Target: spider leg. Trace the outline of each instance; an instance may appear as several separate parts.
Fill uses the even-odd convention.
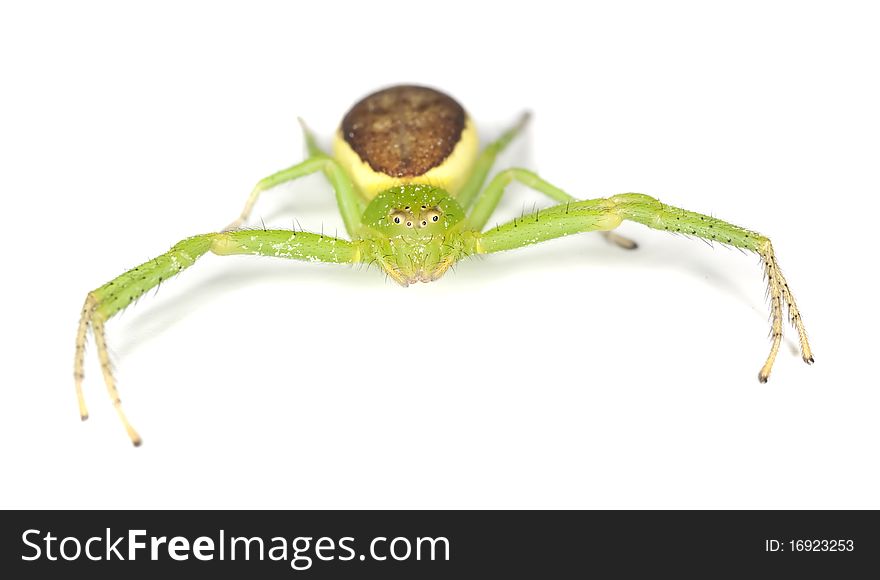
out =
[[[483,233],[476,245],[477,253],[489,253],[516,248],[579,232],[612,230],[624,220],[634,221],[655,229],[685,234],[754,252],[760,256],[767,281],[771,307],[771,345],[770,352],[758,375],[760,382],[767,382],[781,343],[783,326],[783,304],[787,307],[790,321],[798,333],[802,358],[809,364],[814,360],[800,312],[788,284],[782,274],[769,239],[763,235],[709,216],[667,205],[645,194],[628,193],[606,198],[562,204],[504,224]]]
[[[578,201],[574,197],[540,177],[535,173],[529,170],[521,168],[509,168],[496,174],[478,198],[468,218],[468,224],[473,228],[479,231],[483,228],[500,201],[505,189],[512,181],[516,181],[546,195],[552,199],[563,204],[570,204]],[[637,243],[619,234],[610,232],[601,232],[606,240],[625,249],[637,249]]]
[[[361,224],[361,217],[366,204],[356,190],[351,180],[339,164],[317,146],[314,136],[300,118],[305,136],[309,156],[305,161],[277,172],[259,181],[251,191],[238,218],[225,227],[224,232],[237,229],[246,222],[262,192],[279,185],[319,171],[323,172],[335,190],[338,206],[346,228],[350,236],[354,236]]]
[[[141,438],[123,413],[106,343],[104,327],[105,322],[150,290],[195,263],[197,259],[209,251],[218,255],[245,254],[334,263],[352,263],[360,260],[362,244],[318,234],[285,230],[239,230],[235,231],[200,235],[185,239],[172,247],[170,251],[138,266],[89,293],[86,298],[77,332],[74,366],[74,378],[81,419],[88,419],[88,412],[82,390],[84,375],[84,355],[88,329],[92,328],[108,394],[133,444],[140,445]]]
[[[603,231],[599,232],[605,240],[627,250],[637,249],[638,245],[635,241],[612,231]]]
[[[513,126],[504,131],[500,137],[486,146],[480,154],[467,180],[455,197],[465,212],[469,209],[483,185],[497,157],[509,144],[512,140],[520,134],[527,124],[531,116],[529,112],[524,112]]]

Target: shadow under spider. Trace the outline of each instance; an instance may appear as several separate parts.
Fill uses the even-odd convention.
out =
[[[756,316],[765,311],[766,304],[755,304],[761,272],[756,257],[747,253],[743,258],[753,258],[754,282],[746,289],[741,275],[731,276],[725,269],[723,259],[739,259],[738,252],[726,247],[715,246],[710,254],[707,248],[689,247],[674,239],[650,239],[634,251],[622,251],[595,236],[588,240],[581,237],[578,241],[527,248],[523,252],[509,253],[503,256],[479,256],[457,263],[458,271],[447,273],[444,279],[466,290],[468,285],[503,282],[514,274],[521,275],[524,270],[538,272],[565,268],[580,274],[594,266],[645,270],[646,284],[650,284],[651,273],[662,268],[683,272],[714,289],[725,293],[748,305]],[[235,290],[269,282],[316,281],[366,288],[385,283],[389,291],[412,291],[422,284],[414,284],[414,288],[398,288],[374,266],[368,268],[364,265],[341,266],[272,260],[258,260],[235,257],[218,261],[220,270],[208,273],[187,288],[185,294],[153,304],[153,292],[147,297],[151,302],[148,308],[138,309],[126,323],[128,328],[117,340],[114,357],[124,357],[159,336],[188,314]],[[596,279],[597,284],[614,284],[614,277]],[[787,337],[785,341],[792,352],[797,353],[797,345]],[[231,318],[246,317],[247,312],[230,314]],[[189,270],[183,272],[182,277],[195,273]],[[167,284],[179,282],[176,278]]]

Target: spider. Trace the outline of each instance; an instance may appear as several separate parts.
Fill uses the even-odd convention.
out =
[[[625,193],[606,198],[579,200],[525,168],[502,169],[483,187],[498,154],[522,131],[529,118],[528,113],[480,152],[475,125],[460,104],[441,91],[419,86],[393,86],[368,95],[349,109],[335,135],[332,156],[322,150],[302,120],[308,157],[302,162],[264,178],[253,188],[238,218],[221,231],[193,236],[177,243],[168,252],[138,266],[87,294],[76,336],[74,376],[81,419],[89,418],[82,391],[84,351],[89,327],[93,333],[107,391],[132,443],[138,447],[142,440],[122,411],[105,340],[104,323],[149,290],[188,268],[207,252],[223,256],[244,254],[340,264],[373,263],[400,285],[437,280],[461,258],[510,250],[572,234],[596,231],[624,249],[636,249],[636,243],[611,231],[627,219],[655,229],[684,234],[756,253],[760,257],[768,287],[772,319],[770,352],[757,377],[766,383],[781,343],[784,305],[799,337],[802,360],[812,364],[813,357],[798,308],[766,236],[712,217],[671,206],[642,193]],[[295,230],[242,229],[261,193],[278,185],[321,171],[334,188],[336,199],[349,239]],[[485,226],[506,188],[514,180],[550,197],[557,205],[485,230]]]

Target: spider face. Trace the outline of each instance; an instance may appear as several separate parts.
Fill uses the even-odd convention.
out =
[[[441,277],[459,257],[462,251],[468,251],[464,246],[470,238],[461,231],[464,224],[464,212],[458,202],[443,189],[428,185],[411,184],[389,188],[377,194],[367,207],[363,217],[364,237],[369,239],[378,263],[393,280],[405,286],[415,282],[429,282]]]

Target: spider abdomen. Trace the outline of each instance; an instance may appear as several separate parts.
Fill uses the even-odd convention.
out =
[[[476,157],[478,146],[476,131],[461,105],[448,95],[426,87],[404,85],[387,88],[369,95],[354,105],[344,118],[334,141],[334,153],[337,159],[347,170],[366,198],[371,199],[379,192],[395,185],[421,183],[439,186],[453,194],[460,188]]]
[[[450,154],[460,139],[465,123],[465,113],[460,104],[446,94],[428,88],[412,86],[397,86],[371,94],[355,104],[342,121],[342,136],[360,158],[376,171],[395,177],[413,177],[421,175],[442,163]]]

